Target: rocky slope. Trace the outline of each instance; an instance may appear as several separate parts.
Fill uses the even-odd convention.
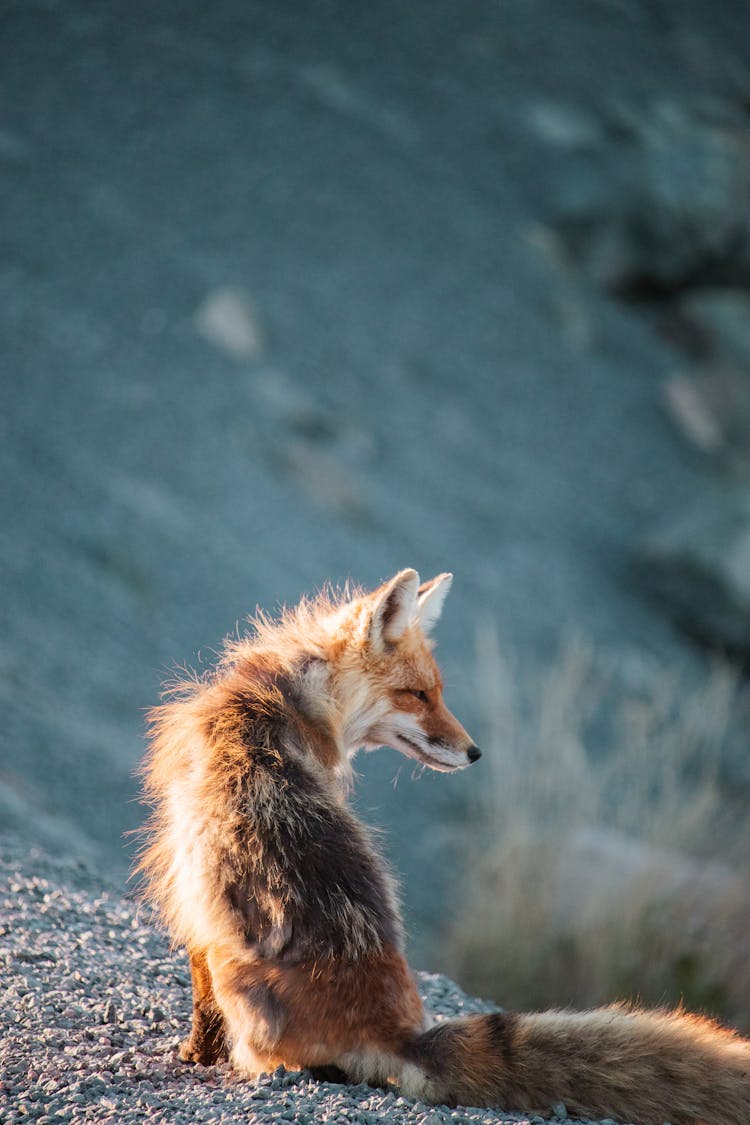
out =
[[[718,283],[744,285],[745,183],[741,176],[747,122],[750,15],[742,0],[679,5],[589,0],[574,11],[554,0],[346,4],[240,3],[40,2],[3,5],[0,159],[5,237],[0,272],[3,402],[1,441],[0,603],[0,823],[122,875],[128,863],[122,835],[141,820],[133,772],[142,752],[143,714],[174,664],[197,664],[258,603],[270,608],[330,579],[373,583],[406,565],[458,575],[440,636],[451,701],[481,743],[474,649],[476,627],[490,623],[527,663],[545,658],[573,628],[599,645],[623,693],[629,676],[698,663],[689,643],[645,597],[630,560],[637,541],[691,504],[709,508],[724,478],[672,427],[662,386],[684,362],[683,338],[655,333],[653,308],[622,303],[621,291],[709,283],[714,258],[729,264]],[[395,757],[384,754],[367,762],[362,804],[387,829],[396,865],[405,869],[414,947],[425,948],[465,854],[457,840],[473,778],[413,780]],[[676,554],[671,541],[652,566],[650,587],[663,597]],[[724,449],[714,424],[673,394],[684,419]],[[697,599],[676,582],[671,595],[683,620]],[[737,619],[728,597],[711,620]]]

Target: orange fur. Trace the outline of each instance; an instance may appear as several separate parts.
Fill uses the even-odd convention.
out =
[[[428,1101],[485,1105],[545,1114],[559,1100],[573,1112],[641,1123],[669,1120],[675,1125],[745,1125],[750,1119],[750,1044],[712,1022],[680,1012],[642,1012],[615,1007],[586,1013],[498,1014],[448,1021],[430,1028],[403,954],[402,928],[395,884],[367,832],[349,810],[346,798],[353,752],[385,743],[437,770],[453,771],[480,757],[476,746],[443,702],[441,677],[427,635],[439,616],[451,577],[445,574],[421,586],[415,571],[404,571],[372,594],[323,595],[283,614],[278,621],[258,618],[253,636],[230,642],[211,676],[177,683],[151,715],[151,744],[144,768],[144,790],[153,810],[139,867],[175,941],[189,950],[194,994],[193,1028],[181,1051],[184,1058],[208,1063],[229,1053],[235,1067],[249,1076],[277,1065],[336,1068],[353,1081],[398,1081],[406,1094]]]

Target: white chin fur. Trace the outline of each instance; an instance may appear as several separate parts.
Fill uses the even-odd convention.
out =
[[[402,723],[398,722],[380,725],[370,732],[366,744],[368,749],[380,746],[390,746],[412,759],[436,771],[451,772],[467,767],[469,763],[466,754],[442,746],[428,743],[421,731],[404,722],[402,730]]]
[[[434,770],[442,772],[453,772],[467,767],[469,763],[466,755],[436,747],[431,746],[427,749],[421,745],[417,748],[404,742],[403,739],[394,740],[394,748],[416,761]]]

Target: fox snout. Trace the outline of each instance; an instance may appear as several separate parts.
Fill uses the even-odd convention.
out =
[[[466,751],[469,762],[472,764],[481,758],[482,754],[481,750],[473,743]]]

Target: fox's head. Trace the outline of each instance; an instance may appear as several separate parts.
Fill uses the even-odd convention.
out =
[[[336,635],[340,646],[333,686],[342,718],[342,741],[349,756],[360,747],[390,746],[430,768],[450,772],[467,766],[480,757],[480,750],[443,702],[441,675],[428,636],[439,618],[453,576],[446,573],[422,584],[416,570],[406,569],[372,593],[351,602],[337,614]]]

